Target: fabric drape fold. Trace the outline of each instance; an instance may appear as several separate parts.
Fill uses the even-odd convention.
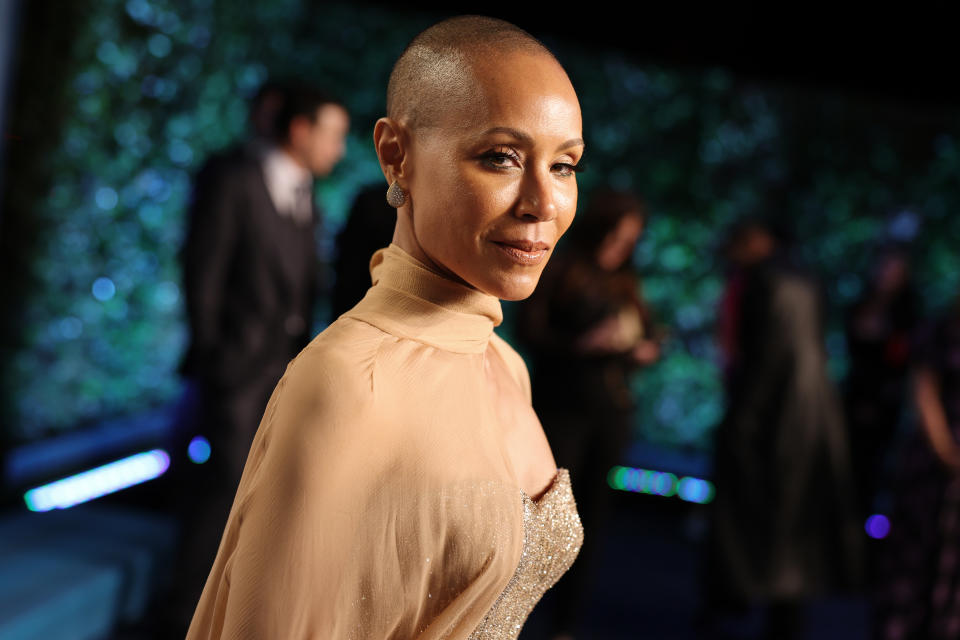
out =
[[[479,626],[518,570],[524,545],[524,500],[504,444],[504,426],[491,404],[484,368],[486,358],[500,358],[529,400],[529,379],[523,361],[493,330],[503,320],[499,300],[435,273],[393,244],[377,252],[371,261],[373,285],[361,303],[339,318],[292,361],[270,399],[252,447],[219,550],[188,635],[188,639],[413,638],[467,638]]]

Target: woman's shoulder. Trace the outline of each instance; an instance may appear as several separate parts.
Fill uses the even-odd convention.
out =
[[[286,464],[308,466],[312,457],[325,450],[348,451],[372,432],[382,429],[388,414],[378,399],[373,379],[381,335],[337,321],[315,337],[288,365],[267,405],[258,435],[265,453],[269,449]]]
[[[316,336],[311,341],[288,365],[284,378],[286,385],[295,387],[306,386],[314,393],[321,393],[326,389],[341,396],[361,393],[371,387],[374,367],[385,337],[384,333],[371,326],[341,317]]]
[[[491,335],[490,346],[497,352],[507,365],[513,377],[529,397],[531,388],[529,373],[525,362],[521,355],[504,339],[495,332]]]
[[[491,334],[490,345],[506,360],[508,364],[515,365],[519,368],[526,369],[525,364],[523,359],[507,340],[502,337],[495,331]]]
[[[340,398],[350,398],[355,402],[372,402],[388,389],[401,385],[405,378],[393,375],[397,368],[403,368],[409,359],[409,350],[426,348],[417,342],[402,339],[362,320],[345,315],[340,317],[319,334],[290,362],[284,375],[285,385],[316,396],[333,394]]]
[[[381,330],[371,325],[348,316],[341,316],[333,322],[311,340],[298,357],[305,355],[309,358],[318,358],[329,357],[350,359],[376,349],[386,334]]]

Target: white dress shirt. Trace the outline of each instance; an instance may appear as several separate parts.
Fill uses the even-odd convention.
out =
[[[299,224],[307,224],[311,221],[313,214],[312,194],[313,184],[313,177],[310,171],[296,163],[283,148],[274,147],[265,152],[261,161],[266,185],[273,204],[280,215],[290,217]]]

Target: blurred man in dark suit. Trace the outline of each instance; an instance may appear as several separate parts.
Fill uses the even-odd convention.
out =
[[[185,508],[183,542],[175,587],[173,632],[183,637],[213,560],[252,440],[270,395],[289,362],[309,342],[319,269],[315,240],[318,217],[313,200],[314,178],[328,175],[344,153],[349,118],[344,106],[310,89],[284,89],[276,114],[273,143],[246,144],[206,165],[195,181],[182,257],[191,343],[180,370],[196,388],[198,399],[197,423],[183,436],[202,434],[210,441],[210,461],[183,474],[184,490],[180,492]]]
[[[213,458],[227,453],[238,477],[268,397],[287,364],[309,341],[317,277],[315,234],[317,218],[313,201],[313,178],[328,175],[342,155],[349,120],[345,108],[316,92],[301,89],[290,91],[276,117],[275,144],[257,153],[240,154],[226,160],[195,187],[183,257],[187,309],[192,340],[181,370],[198,381],[207,405],[218,413],[210,427],[225,433],[228,440],[213,448]]]

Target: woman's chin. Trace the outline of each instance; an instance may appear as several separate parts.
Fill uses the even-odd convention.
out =
[[[532,274],[519,276],[513,275],[498,278],[491,282],[484,283],[485,287],[477,287],[487,293],[505,301],[519,301],[528,298],[534,291],[539,280],[540,271],[538,270],[534,277]]]

